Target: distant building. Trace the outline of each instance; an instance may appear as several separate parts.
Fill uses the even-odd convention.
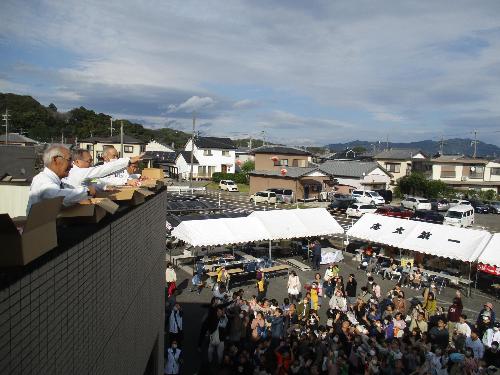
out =
[[[430,178],[431,168],[429,161],[429,157],[420,150],[416,149],[390,149],[378,153],[374,156],[374,160],[383,168],[387,171],[392,174],[391,184],[395,185],[398,179],[408,175],[412,172],[420,172]]]
[[[145,151],[146,143],[133,137],[128,135],[124,135],[123,140],[124,148],[122,156],[121,151],[121,140],[119,134],[118,136],[108,137],[92,137],[80,140],[79,143],[79,147],[88,150],[92,154],[94,161],[98,161],[102,156],[104,146],[114,146],[117,150],[120,157],[131,157],[139,155]]]
[[[148,167],[153,168],[161,168],[165,173],[166,177],[173,178],[177,179],[179,175],[177,166],[176,166],[175,162],[177,154],[176,152],[152,151],[146,151],[144,160],[148,162]]]
[[[214,172],[231,173],[235,173],[235,165],[236,159],[235,152],[237,148],[230,138],[208,137],[199,137],[194,140],[193,156],[197,161],[196,166],[193,171],[193,179],[211,179]],[[192,146],[192,141],[190,138],[184,147],[184,151],[191,152]],[[179,173],[184,177],[185,173],[183,171],[184,167],[181,159],[179,167]],[[185,162],[190,163],[190,157],[186,160],[186,155],[181,155]]]
[[[146,152],[150,151],[173,152],[174,152],[174,148],[158,142],[154,140],[153,140],[146,144],[145,149]]]
[[[27,137],[18,133],[9,133],[8,135],[8,139],[7,144],[11,145],[28,146],[33,146],[39,143],[37,141]],[[6,138],[5,134],[1,134],[3,135],[0,135],[0,143],[2,144],[6,144],[5,140]]]
[[[283,167],[308,167],[312,160],[312,154],[307,151],[291,147],[281,146],[263,146],[256,148],[252,151],[255,156],[255,170],[270,170],[279,171]]]
[[[247,160],[254,161],[255,158],[250,148],[240,147],[235,151],[236,167],[236,171],[239,171],[242,164],[243,165]]]
[[[32,179],[40,170],[42,166],[39,160],[37,149],[32,146],[6,145],[0,145],[0,213],[8,213],[11,217],[24,216],[26,213],[29,191]]]

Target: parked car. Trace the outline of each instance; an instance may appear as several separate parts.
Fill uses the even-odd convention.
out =
[[[475,220],[475,216],[473,207],[469,204],[470,205],[459,205],[451,207],[447,212],[445,216],[445,224],[461,227],[467,227],[473,225]]]
[[[352,197],[356,199],[357,202],[361,203],[377,205],[383,205],[385,204],[385,200],[380,194],[375,191],[367,190],[354,190],[352,193]]]
[[[428,200],[431,202],[431,209],[435,211],[446,211],[450,208],[450,204],[449,203],[446,199],[433,198]]]
[[[443,224],[444,220],[444,216],[441,214],[435,211],[429,210],[416,210],[411,218],[410,217],[411,220],[420,221],[438,224]]]
[[[487,204],[490,210],[490,213],[499,214],[500,214],[500,201],[488,201]]]
[[[348,217],[360,217],[362,216],[366,213],[373,213],[377,210],[377,206],[372,204],[367,204],[361,203],[357,202],[359,203],[354,203],[349,206],[346,211],[347,218]]]
[[[474,209],[475,213],[485,214],[489,214],[490,212],[490,207],[481,201],[479,200],[470,200],[470,202],[471,204]]]
[[[390,204],[391,203],[393,198],[393,194],[391,190],[381,189],[379,190],[374,190],[381,195],[384,199],[386,204]]]
[[[401,201],[401,206],[408,209],[416,211],[417,210],[431,210],[431,203],[428,199],[419,197],[407,197]]]
[[[252,203],[262,203],[275,204],[277,200],[276,198],[276,194],[275,192],[267,191],[260,191],[250,196],[249,201]]]
[[[238,187],[233,180],[220,180],[219,187],[220,190],[225,191],[233,192],[237,192],[239,191]]]
[[[413,212],[404,208],[395,206],[383,206],[378,208],[375,212],[376,214],[380,214],[386,216],[396,217],[401,218],[410,218],[413,214]]]
[[[277,202],[282,203],[292,203],[294,200],[294,195],[292,190],[291,189],[271,188],[266,190],[269,191],[275,192],[276,196]]]
[[[335,199],[329,204],[328,208],[333,211],[336,211],[345,212],[349,206],[356,202],[354,199],[349,196],[349,199]]]
[[[471,205],[470,201],[462,199],[451,199],[449,203],[450,207],[453,207],[459,205]]]

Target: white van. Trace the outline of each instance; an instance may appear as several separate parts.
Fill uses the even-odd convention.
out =
[[[385,200],[379,193],[375,191],[365,190],[354,190],[352,193],[352,198],[356,199],[357,202],[367,204],[379,205],[383,205],[385,204]]]
[[[462,227],[466,227],[471,226],[474,222],[474,208],[469,205],[457,205],[450,208],[447,212],[444,219],[444,223],[450,225]]]

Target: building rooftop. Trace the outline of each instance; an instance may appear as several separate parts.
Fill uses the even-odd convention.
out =
[[[8,136],[8,142],[11,143],[21,143],[36,144],[39,142],[18,133],[9,133]],[[0,143],[5,143],[5,134],[1,134],[3,135],[0,135]]]
[[[80,142],[85,143],[105,143],[114,144],[121,143],[121,140],[120,135],[116,135],[118,136],[108,137],[97,137],[99,136],[91,137],[80,140]],[[131,136],[125,134],[123,137],[123,142],[129,144],[146,144],[146,142],[144,142],[138,139]]]
[[[389,149],[391,150],[386,150],[378,153],[373,157],[376,159],[384,159],[405,160],[409,160],[419,153],[425,156],[427,155],[420,150],[418,149]]]
[[[175,161],[177,154],[176,152],[156,151],[146,151],[145,154],[145,159],[151,159],[159,162],[170,163],[175,163]]]
[[[0,145],[0,181],[7,182],[31,182],[32,178],[39,172],[36,165],[37,157],[36,147],[30,146],[7,145]]]
[[[176,159],[180,154],[189,165],[191,162],[191,151],[179,151],[177,154]],[[193,155],[193,164],[199,164],[199,162],[194,154]]]
[[[289,167],[283,166],[283,168],[287,170],[286,176],[281,174],[281,168],[276,170],[257,170],[250,173],[251,175],[268,176],[284,177],[295,178],[299,178],[319,169],[316,167]]]
[[[275,146],[271,145],[269,146],[263,146],[253,149],[252,153],[257,154],[272,154],[297,155],[301,155],[310,156],[311,154],[310,152],[296,148],[292,147],[280,146]]]
[[[230,138],[210,137],[200,137],[195,139],[195,143],[198,148],[207,149],[237,149],[236,145],[233,142]]]
[[[378,163],[374,162],[364,162],[348,160],[331,160],[323,163],[319,165],[319,169],[323,171],[336,177],[350,177],[361,178],[363,177],[363,173],[367,174],[378,168],[382,170],[389,175]]]
[[[431,162],[439,164],[440,163],[446,163],[461,164],[459,163],[468,164],[487,164],[489,161],[485,159],[464,157],[463,155],[442,155],[438,157],[431,159]]]

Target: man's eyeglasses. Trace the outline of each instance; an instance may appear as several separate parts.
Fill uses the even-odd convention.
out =
[[[93,161],[92,157],[91,159],[85,160],[81,160],[89,164],[91,164]]]
[[[55,158],[59,157],[69,162],[70,163],[72,162],[72,158],[70,157],[69,159],[64,157],[65,156],[59,155],[58,154]]]

